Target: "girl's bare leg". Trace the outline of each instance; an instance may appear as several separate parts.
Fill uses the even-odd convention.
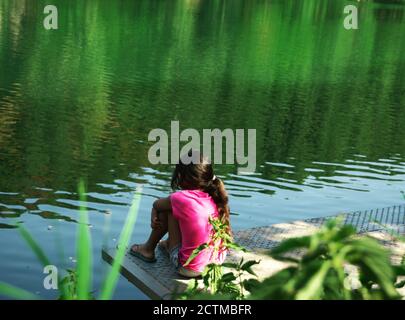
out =
[[[168,238],[166,241],[162,241],[162,246],[170,252],[177,245],[181,244],[181,234],[178,222],[173,216],[171,211],[159,211],[159,220],[162,225],[158,228],[152,229],[151,233],[147,241],[143,244],[138,245],[138,244],[133,245],[131,249],[139,252],[146,257],[154,258],[154,251],[159,241],[163,238],[166,233],[168,233]]]
[[[148,239],[145,243],[144,246],[145,246],[147,250],[154,251],[156,247],[159,242],[164,236],[168,231],[168,216],[170,212],[168,211],[159,211],[158,214],[159,218],[160,226],[157,228],[152,229],[152,231]]]
[[[153,228],[148,239],[144,244],[136,244],[131,247],[131,251],[136,251],[140,253],[146,257],[150,258],[154,257],[154,251],[156,247],[159,242],[164,236],[168,231],[168,215],[171,214],[169,211],[158,211],[160,226],[157,228]]]

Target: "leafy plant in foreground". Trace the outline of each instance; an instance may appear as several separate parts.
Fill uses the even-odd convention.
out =
[[[248,268],[258,262],[250,261],[245,263],[233,264],[224,263],[223,266],[229,267],[234,271],[224,274],[218,273],[208,278],[208,274],[218,272],[218,270],[209,265],[203,275],[203,289],[199,288],[196,281],[190,283],[188,290],[179,298],[212,299],[281,299],[298,300],[321,299],[327,300],[334,299],[401,299],[397,289],[405,285],[404,281],[397,280],[405,275],[405,260],[399,265],[393,265],[390,260],[390,252],[375,240],[371,238],[356,235],[356,231],[352,226],[346,225],[342,226],[338,219],[331,219],[318,232],[312,235],[284,240],[279,245],[269,252],[270,257],[287,263],[287,267],[262,281],[253,278],[235,283],[240,271],[252,273]]]
[[[250,298],[257,299],[348,299],[401,299],[395,285],[398,276],[405,275],[405,267],[391,265],[389,251],[375,240],[368,237],[355,237],[356,231],[352,226],[347,225],[341,226],[337,220],[329,220],[320,231],[310,236],[288,239],[284,241],[270,252],[270,256],[278,260],[289,262],[289,266],[261,282],[250,279],[246,286],[251,293]],[[298,250],[305,251],[300,259],[292,257],[291,253]],[[355,273],[346,271],[351,266]]]

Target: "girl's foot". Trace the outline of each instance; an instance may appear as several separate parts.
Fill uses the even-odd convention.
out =
[[[154,251],[147,249],[147,247],[143,244],[134,244],[131,248],[129,252],[132,255],[139,258],[144,261],[147,262],[155,262],[156,260],[155,256]]]

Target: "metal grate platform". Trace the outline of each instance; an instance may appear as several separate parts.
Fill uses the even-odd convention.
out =
[[[281,268],[274,260],[263,255],[263,251],[270,249],[285,239],[310,234],[316,231],[326,220],[337,216],[330,216],[268,226],[236,231],[234,237],[236,242],[250,250],[249,259],[262,259],[256,272],[263,277]],[[122,264],[121,273],[131,282],[152,299],[170,299],[174,291],[181,292],[187,287],[188,280],[177,274],[166,255],[157,248],[156,253],[157,263],[147,263],[128,254],[126,255]],[[345,224],[351,224],[356,228],[359,234],[367,234],[380,240],[383,244],[391,249],[396,248],[390,236],[391,232],[405,234],[405,204],[379,209],[340,214]],[[103,249],[102,256],[107,262],[112,263],[115,255],[115,248]],[[242,254],[231,252],[227,260],[238,260]]]
[[[251,250],[255,251],[258,249],[269,249],[278,244],[282,240],[294,236],[298,236],[321,227],[328,219],[335,218],[339,216],[343,219],[343,224],[349,224],[356,228],[359,234],[383,230],[387,233],[393,232],[394,233],[405,234],[405,204],[384,208],[346,213],[330,216],[309,219],[287,223],[277,224],[269,226],[248,229],[235,232],[235,240],[241,245]]]

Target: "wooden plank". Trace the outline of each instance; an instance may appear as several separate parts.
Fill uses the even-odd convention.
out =
[[[137,287],[149,297],[153,299],[162,299],[165,295],[169,294],[168,290],[155,281],[148,273],[139,268],[125,257],[123,262],[121,266],[121,274],[129,281]],[[102,249],[102,255],[103,259],[112,265],[116,252],[116,250],[112,248],[108,249]]]
[[[170,299],[173,291],[179,286],[179,291],[185,290],[187,284],[182,283],[176,274],[175,270],[171,267],[170,262],[161,255],[162,254],[157,255],[157,263],[147,263],[129,255],[127,252],[121,265],[121,273],[126,279],[137,287],[149,297],[152,299]],[[112,264],[116,253],[116,248],[103,248],[102,252],[102,256],[105,261]]]

